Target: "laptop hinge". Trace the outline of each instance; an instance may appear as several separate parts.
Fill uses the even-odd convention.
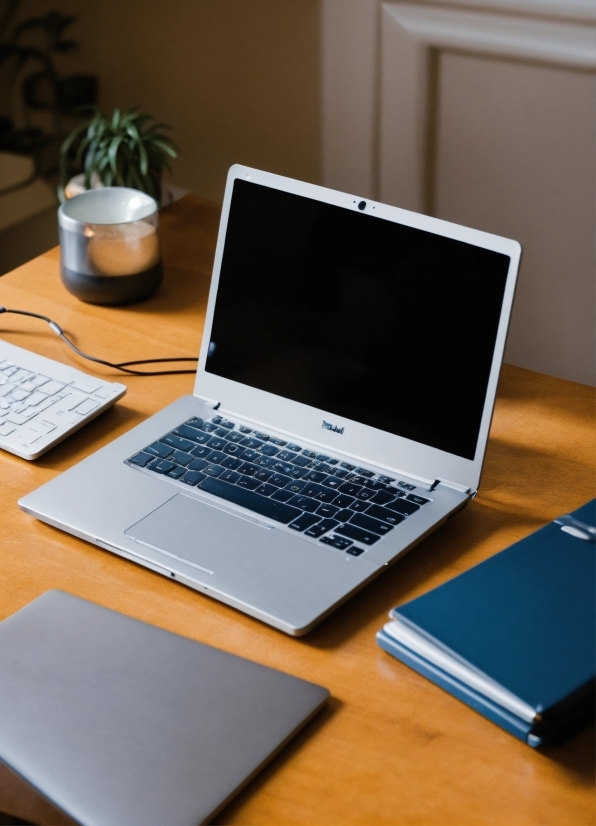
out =
[[[469,494],[470,498],[474,498],[478,491],[472,491],[471,488],[461,484],[447,480],[441,479],[436,479],[432,484],[428,490],[431,491],[435,489],[439,484],[450,488],[462,493]]]
[[[210,399],[197,395],[194,396],[206,405],[211,408],[215,410],[219,409],[221,402],[216,400]]]

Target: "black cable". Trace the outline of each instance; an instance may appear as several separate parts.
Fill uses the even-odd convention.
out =
[[[196,362],[199,358],[185,357],[179,357],[138,360],[114,363],[92,356],[83,352],[71,341],[67,337],[59,325],[46,316],[32,312],[14,309],[10,309],[0,306],[0,313],[7,313],[18,314],[35,318],[45,321],[56,334],[76,353],[83,358],[108,367],[119,370],[127,374],[147,376],[182,374],[194,374],[197,370],[141,371],[129,369],[130,365],[191,361]]]

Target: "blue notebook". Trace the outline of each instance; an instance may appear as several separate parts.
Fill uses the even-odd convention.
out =
[[[579,727],[594,711],[595,648],[596,506],[595,499],[570,514],[565,515],[456,578],[391,612],[393,620],[377,634],[378,645],[533,747],[548,739],[561,737]]]

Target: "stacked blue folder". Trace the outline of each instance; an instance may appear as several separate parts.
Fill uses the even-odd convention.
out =
[[[379,646],[534,748],[547,740],[565,737],[585,723],[594,714],[595,655],[596,499],[570,514],[565,515],[456,578],[391,612],[392,621],[376,634]]]

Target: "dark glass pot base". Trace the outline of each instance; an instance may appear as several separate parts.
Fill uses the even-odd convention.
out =
[[[133,303],[147,298],[157,290],[163,278],[163,267],[161,262],[153,267],[144,271],[130,275],[116,276],[100,276],[82,275],[61,264],[61,275],[64,285],[68,291],[84,302],[103,305],[119,305]]]

